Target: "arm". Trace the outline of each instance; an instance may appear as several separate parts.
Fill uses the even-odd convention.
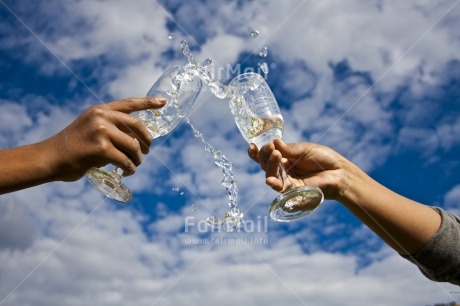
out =
[[[440,228],[441,220],[440,214],[430,207],[408,199],[386,188],[374,180],[355,165],[331,149],[323,146],[307,143],[286,144],[277,139],[272,143],[266,145],[259,152],[253,144],[249,149],[249,154],[254,160],[258,161],[266,173],[266,183],[277,191],[282,191],[285,187],[279,177],[278,166],[282,158],[285,169],[289,169],[288,174],[295,184],[318,186],[324,193],[326,198],[339,201],[367,226],[378,235],[390,246],[402,255],[412,254],[422,249],[438,230]]]
[[[282,191],[286,188],[279,176],[278,169],[279,164],[283,163],[291,182],[296,186],[305,185],[317,186],[321,188],[326,198],[339,201],[366,225],[402,256],[417,265],[424,275],[433,280],[448,282],[460,285],[460,256],[458,242],[460,238],[460,218],[439,208],[435,209],[404,197],[386,188],[371,178],[355,165],[330,148],[310,143],[302,143],[286,144],[277,138],[273,143],[267,144],[259,151],[255,145],[251,144],[248,151],[250,157],[259,162],[262,168],[266,173],[266,183],[275,190]]]
[[[73,181],[82,177],[89,168],[102,166],[111,163],[121,168],[126,175],[132,174],[141,162],[143,153],[148,153],[152,137],[146,128],[136,118],[128,113],[148,109],[155,109],[164,105],[165,100],[160,98],[132,98],[90,107],[72,123],[57,134],[38,143],[0,151],[0,194],[14,191],[53,181]]]

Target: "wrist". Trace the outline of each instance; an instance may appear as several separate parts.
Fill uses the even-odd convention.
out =
[[[49,182],[54,181],[60,180],[59,175],[59,169],[61,168],[62,162],[60,159],[60,152],[59,145],[55,139],[51,137],[40,142],[36,144],[38,155],[41,165],[41,170],[45,179]]]
[[[337,194],[336,200],[349,208],[353,206],[360,205],[360,202],[363,198],[366,190],[370,188],[369,186],[372,182],[372,179],[363,171],[357,166],[348,160],[344,159],[344,161],[340,170],[340,177],[338,181]]]

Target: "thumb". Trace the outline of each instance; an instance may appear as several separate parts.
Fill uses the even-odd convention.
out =
[[[255,144],[253,143],[251,143],[248,148],[248,153],[249,157],[255,161],[255,162],[259,163],[259,150]]]

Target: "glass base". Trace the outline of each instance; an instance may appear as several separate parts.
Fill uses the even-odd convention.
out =
[[[283,222],[290,222],[305,217],[316,209],[324,201],[324,196],[322,192],[319,188],[312,186],[303,186],[301,187],[296,187],[288,190],[277,197],[271,204],[269,210],[271,218],[276,221]]]
[[[87,171],[86,176],[89,181],[93,187],[97,189],[107,197],[117,201],[123,203],[129,202],[132,198],[132,194],[128,187],[121,182],[120,177],[116,174],[111,172],[107,172],[103,170],[97,168],[93,168]]]

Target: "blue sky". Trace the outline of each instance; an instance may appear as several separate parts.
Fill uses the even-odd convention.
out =
[[[327,145],[353,161],[381,183],[412,199],[460,213],[460,161],[460,46],[458,1],[303,1],[94,1],[14,1],[0,0],[0,149],[39,141],[62,129],[90,105],[131,96],[143,96],[166,67],[186,62],[179,49],[180,40],[187,39],[197,60],[214,59],[213,73],[224,83],[246,68],[256,69],[262,60],[257,53],[266,45],[269,51],[267,81],[278,99],[285,121],[285,142],[312,141]],[[202,230],[203,220],[212,215],[221,216],[226,211],[227,195],[220,183],[223,174],[185,124],[167,136],[154,140],[152,150],[134,176],[125,179],[135,194],[133,202],[124,207],[99,195],[84,179],[73,183],[52,183],[0,197],[0,305],[193,305],[197,304],[290,305],[429,305],[460,300],[456,287],[427,281],[414,266],[399,257],[337,202],[329,201],[308,218],[285,225],[268,220],[268,205],[277,194],[264,185],[264,175],[246,155],[247,146],[234,123],[226,101],[215,98],[206,88],[201,94],[190,117],[207,141],[232,160],[238,184],[240,208],[255,226],[239,233],[221,233]],[[248,34],[255,28],[261,33],[254,39]],[[167,33],[174,33],[176,38],[169,41]],[[171,190],[178,186],[184,195]]]

